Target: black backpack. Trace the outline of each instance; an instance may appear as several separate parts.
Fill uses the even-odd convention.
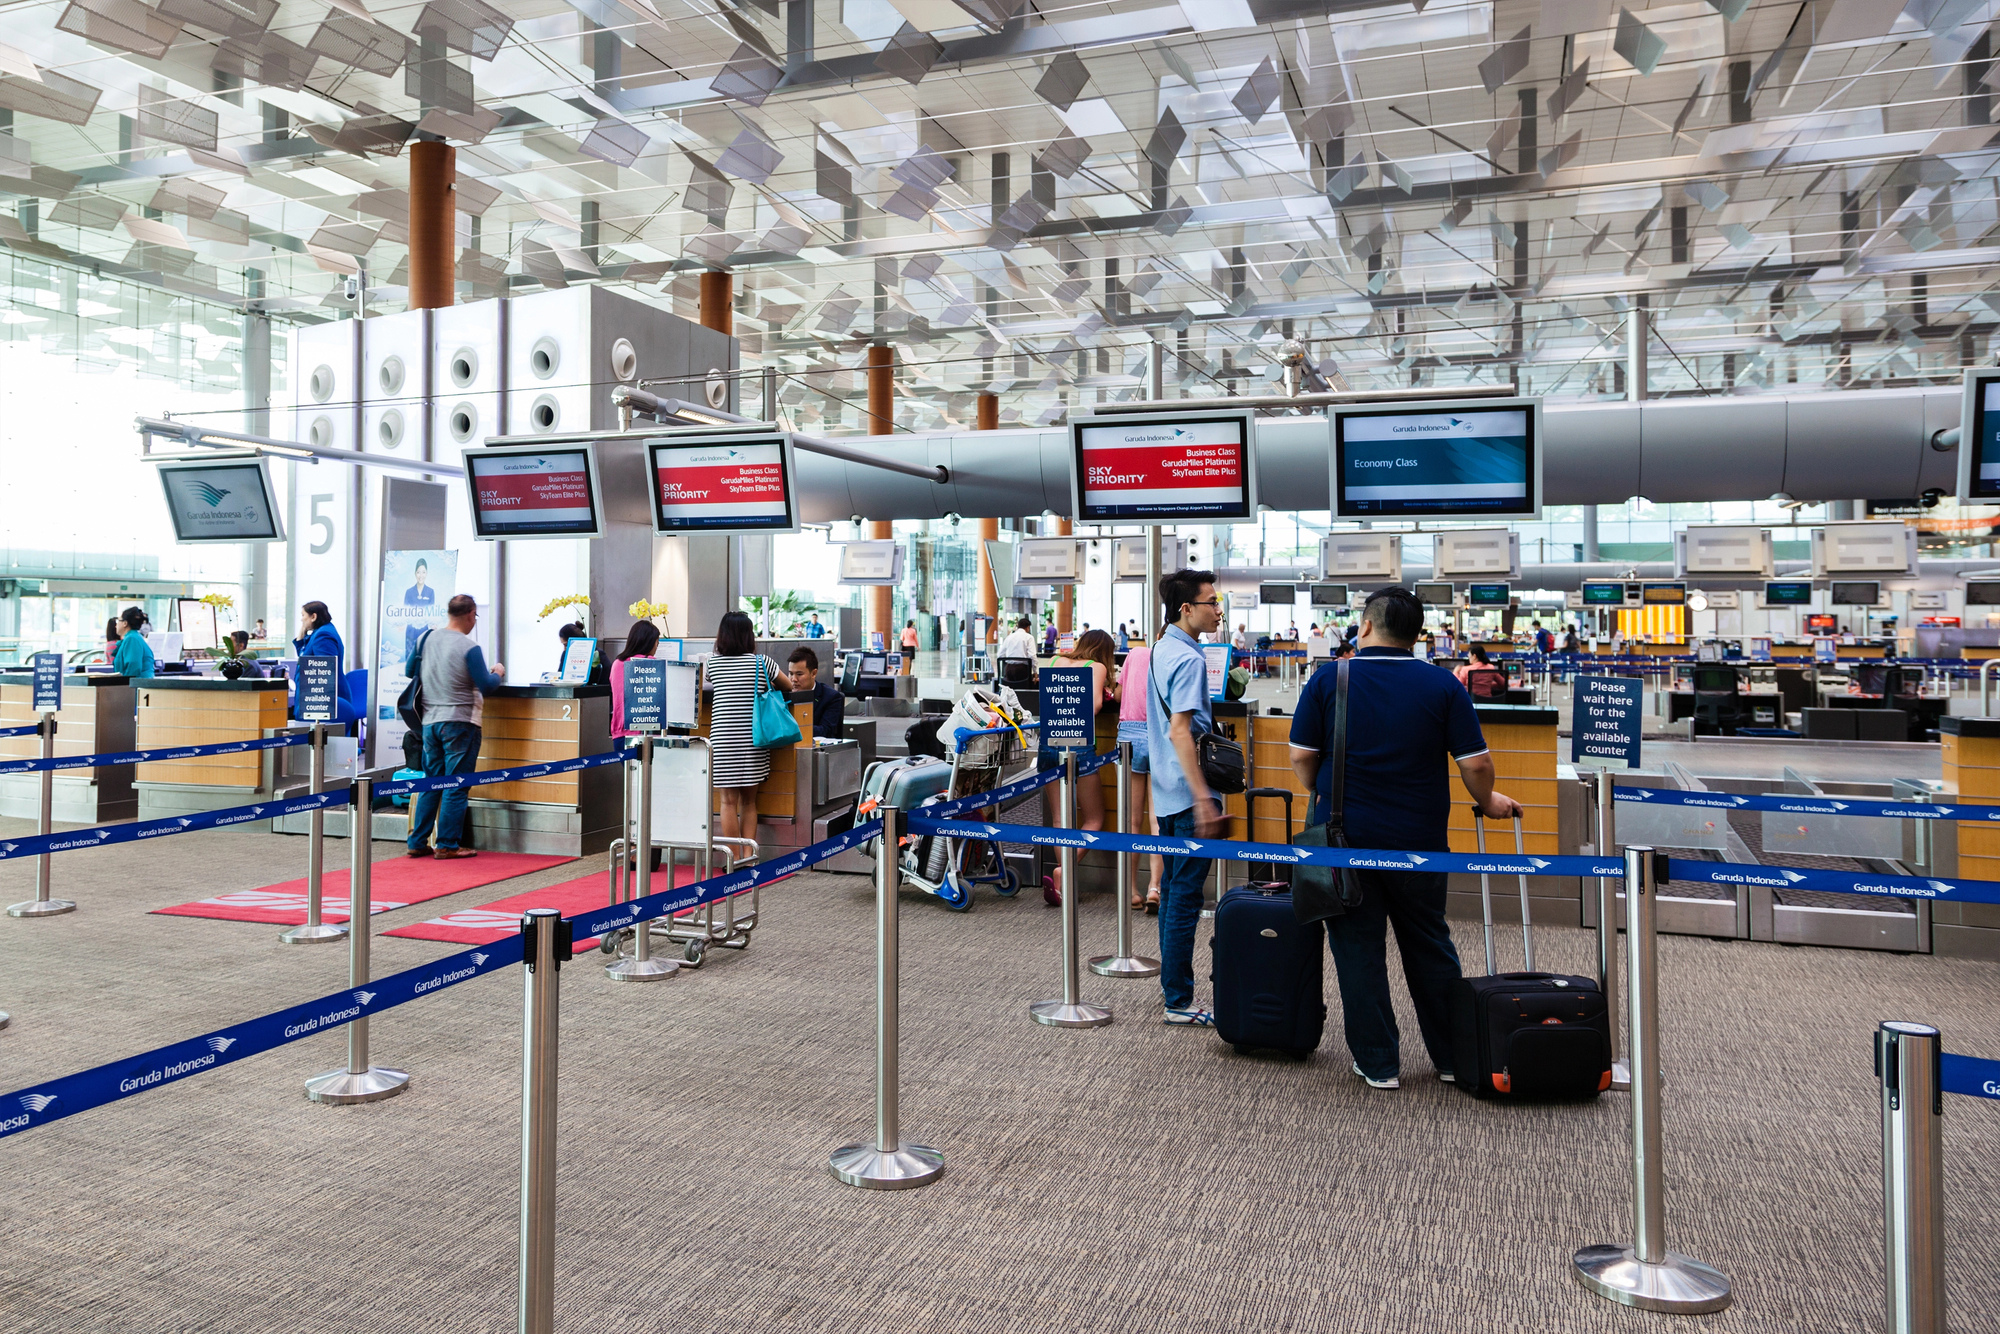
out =
[[[421,734],[426,705],[423,695],[421,677],[423,649],[432,631],[426,630],[419,639],[411,657],[412,670],[408,682],[398,697],[395,708],[399,717],[409,731]]]

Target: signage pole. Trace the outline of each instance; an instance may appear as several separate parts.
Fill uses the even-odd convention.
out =
[[[1617,881],[1606,876],[1598,879],[1598,927],[1599,981],[1609,1019],[1610,1051],[1612,1058],[1612,1090],[1629,1092],[1631,1087],[1630,1064],[1619,1057],[1618,972]],[[1601,860],[1616,855],[1615,783],[1612,770],[1598,769],[1596,778],[1597,830],[1596,853]]]
[[[640,771],[638,825],[635,843],[635,899],[643,900],[651,894],[651,845],[654,733],[642,733],[639,751]],[[681,967],[673,960],[651,958],[650,950],[650,922],[642,921],[634,924],[634,954],[606,967],[606,976],[615,981],[651,981],[673,976]],[[673,863],[669,862],[669,876],[671,880]]]
[[[324,841],[324,808],[317,808],[309,813],[307,922],[280,935],[282,944],[320,943],[339,939],[349,933],[349,925],[322,922],[322,892]],[[323,791],[325,780],[325,724],[313,723],[310,732],[310,792],[316,796]],[[348,921],[352,922],[352,902]]]
[[[1104,976],[1130,978],[1150,977],[1158,974],[1161,966],[1159,961],[1134,955],[1131,938],[1130,900],[1134,878],[1135,854],[1127,849],[1116,853],[1118,860],[1117,891],[1117,952],[1112,955],[1093,957],[1089,963],[1094,973]],[[1117,781],[1118,833],[1132,834],[1130,805],[1132,748],[1130,742],[1119,742],[1118,746]]]
[[[1102,1026],[1111,1022],[1113,1013],[1106,1008],[1081,1002],[1079,992],[1077,905],[1080,894],[1076,872],[1076,848],[1066,842],[1060,849],[1062,891],[1061,934],[1064,993],[1061,998],[1034,1002],[1030,1007],[1031,1017],[1037,1022],[1050,1026],[1079,1028]],[[1058,801],[1061,829],[1076,828],[1076,750],[1065,749]]]
[[[571,927],[556,909],[529,909],[520,922],[526,974],[524,1024],[518,1334],[554,1334],[554,1278],[560,994],[560,966],[571,956]]]
[[[73,911],[77,905],[73,900],[52,899],[52,854],[45,852],[36,858],[36,895],[33,900],[14,904],[7,909],[9,915],[18,918],[53,916]],[[40,774],[38,833],[44,837],[52,833],[54,771],[45,768]],[[55,712],[44,712],[39,722],[42,760],[54,759],[57,722]]]
[[[1939,1029],[1921,1024],[1885,1020],[1876,1031],[1876,1068],[1881,1087],[1887,1334],[1944,1334],[1947,1328],[1944,1260],[1945,1220],[1942,1184],[1942,1088],[1939,1077],[1941,1042]]]

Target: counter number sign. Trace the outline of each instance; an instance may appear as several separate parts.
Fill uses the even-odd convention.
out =
[[[657,659],[637,657],[626,660],[623,675],[623,708],[626,728],[636,732],[659,732],[665,728],[666,696],[666,662]]]
[[[339,660],[331,656],[304,656],[299,659],[298,680],[298,704],[300,720],[309,723],[330,723],[336,720],[337,672]]]
[[[1052,750],[1086,750],[1094,748],[1095,720],[1091,706],[1092,668],[1088,666],[1042,668],[1038,678],[1042,746]]]
[[[1572,763],[1580,767],[1636,768],[1640,765],[1643,681],[1635,677],[1607,676],[1578,676],[1574,687],[1574,721],[1572,739]]]
[[[62,700],[63,654],[56,652],[44,652],[32,655],[33,689],[33,710],[38,713],[51,713],[61,711]]]

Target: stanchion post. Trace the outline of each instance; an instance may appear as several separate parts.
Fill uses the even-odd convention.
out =
[[[1062,889],[1061,932],[1063,997],[1031,1003],[1030,1014],[1035,1021],[1050,1026],[1077,1028],[1102,1026],[1113,1021],[1110,1009],[1081,1002],[1077,910],[1080,897],[1076,871],[1076,848],[1065,842],[1059,850]],[[1068,748],[1063,754],[1058,802],[1060,829],[1073,830],[1076,826],[1077,751]]]
[[[1945,1225],[1942,1184],[1942,1129],[1941,1036],[1937,1027],[1887,1020],[1879,1024],[1875,1037],[1875,1062],[1881,1093],[1887,1334],[1947,1334],[1944,1262]]]
[[[77,905],[74,901],[52,898],[52,854],[45,851],[36,858],[36,894],[34,899],[11,905],[6,911],[17,919],[58,915],[74,911]],[[53,832],[53,769],[44,768],[40,773],[38,833],[45,838]],[[44,711],[38,725],[42,759],[46,761],[54,759],[57,727],[56,714]],[[4,1027],[4,1018],[0,1018],[0,1027]]]
[[[635,856],[636,899],[644,899],[651,894],[651,822],[654,734],[642,732],[639,753],[640,768],[638,826],[634,849],[628,847],[628,854]],[[681,966],[673,960],[652,958],[650,950],[651,923],[643,921],[634,925],[634,954],[605,967],[607,977],[615,981],[651,981],[674,976]]]
[[[1718,1270],[1668,1250],[1665,1240],[1660,1099],[1661,1072],[1658,1031],[1655,919],[1656,886],[1666,858],[1651,847],[1626,848],[1627,948],[1630,1018],[1628,1049],[1631,1062],[1634,1160],[1633,1245],[1592,1245],[1576,1252],[1572,1272],[1585,1287],[1609,1299],[1635,1308],[1687,1314],[1708,1313],[1726,1308],[1732,1299],[1729,1279]]]
[[[1132,978],[1156,977],[1161,968],[1160,961],[1135,955],[1132,948],[1130,899],[1135,876],[1135,853],[1126,848],[1117,852],[1117,945],[1115,954],[1094,957],[1089,961],[1092,971],[1102,976]],[[1119,742],[1117,748],[1117,829],[1120,834],[1132,835],[1130,803],[1132,746],[1130,742]]]
[[[849,1144],[837,1149],[828,1160],[829,1171],[845,1184],[870,1189],[902,1189],[926,1185],[944,1172],[944,1155],[934,1148],[902,1142],[900,1135],[899,889],[900,883],[899,849],[905,826],[904,812],[887,804],[877,809],[882,825],[876,856],[877,927],[876,1124],[873,1142]]]
[[[307,922],[280,934],[282,944],[321,943],[339,939],[348,934],[349,925],[327,923],[322,920],[322,891],[324,848],[324,807],[309,812],[308,853]],[[314,796],[323,793],[325,784],[325,727],[321,724],[312,724],[309,736],[309,790]],[[352,904],[348,920],[352,922]]]
[[[554,1272],[556,1144],[560,999],[560,969],[572,948],[571,926],[556,909],[528,909],[521,922],[525,984],[522,1118],[519,1334],[554,1334]]]
[[[1599,980],[1609,1020],[1610,1052],[1612,1059],[1612,1090],[1629,1092],[1631,1085],[1630,1063],[1620,1057],[1618,985],[1618,925],[1617,880],[1601,876],[1598,880],[1598,930]],[[1610,769],[1598,769],[1596,779],[1597,855],[1601,860],[1613,857],[1616,846],[1615,782]]]
[[[371,980],[372,898],[372,776],[357,775],[352,788],[349,940],[350,944],[350,988],[363,988]],[[306,1081],[306,1097],[315,1102],[340,1105],[373,1102],[397,1095],[409,1085],[410,1074],[399,1069],[371,1066],[369,1055],[369,1017],[365,1011],[348,1024],[348,1063],[346,1069],[323,1074]]]

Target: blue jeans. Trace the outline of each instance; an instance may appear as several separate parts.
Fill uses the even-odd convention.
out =
[[[1213,860],[1189,856],[1167,856],[1161,885],[1158,918],[1162,993],[1166,1009],[1190,1009],[1194,998],[1193,951],[1206,886]],[[1164,838],[1192,838],[1196,836],[1195,808],[1157,818],[1158,833]]]
[[[467,788],[424,791],[418,795],[413,826],[407,841],[410,851],[420,851],[430,840],[432,825],[436,824],[436,847],[440,850],[457,850],[461,840],[468,799]],[[423,730],[424,773],[430,777],[474,772],[482,741],[482,728],[470,722],[448,721],[426,725]]]
[[[1386,1078],[1400,1073],[1399,1033],[1392,1006],[1386,962],[1386,925],[1394,925],[1404,973],[1425,1045],[1435,1070],[1451,1071],[1453,1063],[1449,995],[1462,970],[1445,917],[1448,878],[1445,873],[1360,870],[1363,901],[1359,907],[1327,921],[1329,947],[1336,969],[1342,1002],[1345,1038],[1356,1064],[1371,1078]]]

